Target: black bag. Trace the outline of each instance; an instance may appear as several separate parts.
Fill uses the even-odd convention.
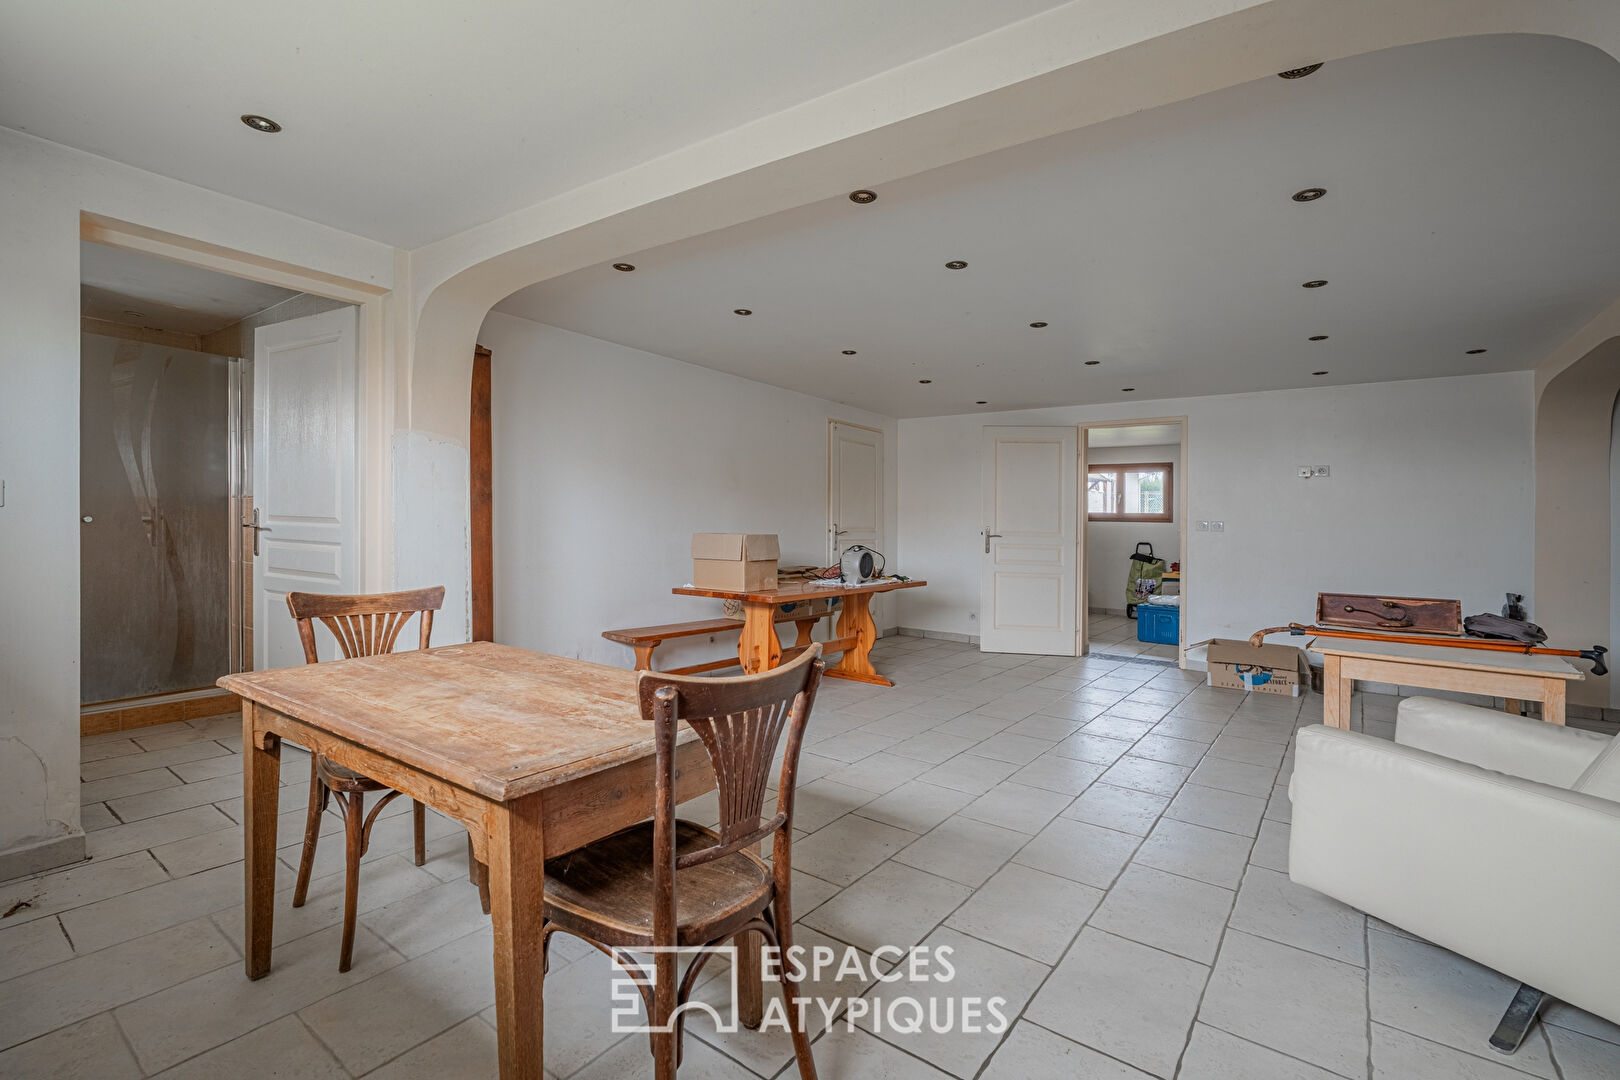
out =
[[[1467,635],[1481,638],[1513,640],[1532,647],[1540,645],[1547,640],[1547,633],[1537,625],[1521,619],[1514,619],[1495,614],[1486,613],[1468,617],[1464,621],[1464,628]]]

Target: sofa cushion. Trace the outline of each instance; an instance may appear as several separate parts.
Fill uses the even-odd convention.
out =
[[[1581,792],[1614,801],[1620,802],[1620,738],[1612,738],[1610,744],[1577,779],[1571,790]]]

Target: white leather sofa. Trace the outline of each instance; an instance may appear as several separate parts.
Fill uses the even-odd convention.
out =
[[[1620,1023],[1620,739],[1439,699],[1408,698],[1399,705],[1395,742],[1318,725],[1300,729],[1291,783],[1292,821],[1289,866],[1292,879],[1538,989],[1552,997]]]

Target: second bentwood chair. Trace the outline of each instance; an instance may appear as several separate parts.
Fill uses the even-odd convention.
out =
[[[546,862],[543,948],[557,930],[580,936],[615,959],[635,977],[649,1016],[656,1079],[673,1080],[680,1060],[686,1000],[710,952],[699,952],[677,982],[679,955],[670,949],[712,946],[753,931],[785,952],[792,945],[791,854],[794,794],[800,747],[824,666],[816,644],[793,662],[770,672],[719,680],[643,671],[639,683],[640,707],[656,741],[652,819]],[[676,818],[675,771],[677,742],[682,724],[694,731],[706,748],[718,783],[719,832]],[[778,966],[800,1078],[814,1080],[816,1074],[790,963]],[[764,802],[776,749],[786,733],[775,815],[764,819]],[[655,948],[653,979],[627,952]],[[772,858],[768,864],[756,853],[757,843],[772,838]]]
[[[293,592],[287,595],[288,607],[297,625],[307,664],[318,663],[314,621],[319,620],[335,637],[346,659],[391,653],[401,631],[412,615],[420,615],[420,649],[429,647],[434,612],[441,608],[445,589],[437,587],[383,594],[342,596]],[[372,826],[383,808],[401,793],[360,774],[312,752],[309,808],[302,852],[292,906],[304,905],[318,841],[321,817],[335,794],[345,823],[346,867],[344,919],[339,968],[344,973],[351,967],[357,908],[359,864],[368,846]],[[425,862],[424,807],[413,799],[414,863],[419,866]],[[366,792],[387,791],[366,815],[363,801]]]

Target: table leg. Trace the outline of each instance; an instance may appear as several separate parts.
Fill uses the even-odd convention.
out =
[[[739,640],[738,653],[740,663],[745,675],[773,669],[780,664],[782,648],[775,630],[774,618],[775,606],[771,604],[744,603],[744,623]]]
[[[887,686],[895,685],[891,681],[877,673],[869,658],[870,651],[876,640],[876,629],[870,611],[871,593],[855,593],[845,597],[840,611],[836,632],[837,637],[853,642],[844,652],[838,664],[826,669],[824,675]]]
[[[1504,711],[1513,716],[1523,716],[1523,703],[1520,699],[1508,698],[1504,698]]]
[[[1566,682],[1561,679],[1549,679],[1542,682],[1546,692],[1542,702],[1542,718],[1544,722],[1564,726],[1566,717]]]
[[[1350,729],[1351,702],[1354,680],[1342,678],[1342,656],[1326,655],[1324,667],[1324,722],[1326,726],[1346,730]]]
[[[543,1080],[543,998],[544,958],[541,929],[543,918],[544,854],[542,793],[536,793],[503,805],[491,805],[486,814],[488,869],[492,922],[499,1066],[500,1080]]]
[[[795,648],[803,648],[813,643],[813,629],[818,619],[812,618],[811,619],[795,621],[796,631]]]
[[[270,971],[273,936],[280,753],[280,737],[259,729],[258,705],[243,701],[244,854],[245,966],[248,979],[259,979]]]

